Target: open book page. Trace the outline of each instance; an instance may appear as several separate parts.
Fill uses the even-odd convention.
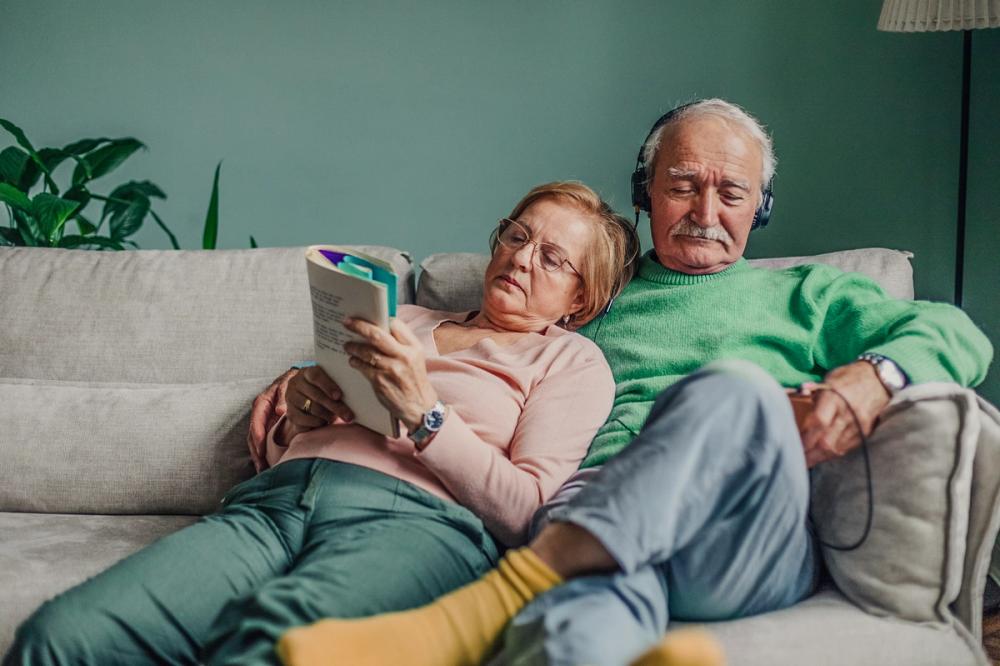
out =
[[[392,303],[390,304],[389,285],[371,278],[372,273],[364,271],[364,264],[378,265],[391,273],[391,267],[383,262],[349,249],[330,245],[308,247],[306,258],[313,312],[316,361],[342,389],[345,402],[355,415],[355,422],[387,436],[399,437],[399,423],[379,401],[367,378],[349,365],[349,357],[342,347],[347,341],[361,339],[344,327],[343,320],[348,317],[361,318],[372,322],[388,332],[391,305],[394,305],[395,287],[392,286]],[[332,261],[343,259],[342,255],[350,255],[352,259],[337,266]]]

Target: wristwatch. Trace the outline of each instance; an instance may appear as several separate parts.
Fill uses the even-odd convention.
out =
[[[409,438],[413,441],[418,450],[422,450],[423,446],[442,428],[447,414],[447,409],[444,403],[439,400],[423,415],[422,424],[415,431],[408,433]]]
[[[867,352],[859,355],[858,360],[863,360],[873,365],[876,371],[878,378],[891,395],[894,395],[910,383],[908,378],[895,362],[885,356],[875,353]]]

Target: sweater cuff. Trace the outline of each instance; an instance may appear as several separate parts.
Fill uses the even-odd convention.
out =
[[[865,351],[882,355],[895,362],[905,374],[911,384],[915,384],[936,381],[957,382],[962,384],[961,378],[955,377],[947,370],[948,366],[942,363],[937,354],[929,353],[925,341],[902,337],[865,350]]]
[[[474,461],[482,456],[481,447],[471,445],[479,438],[463,419],[453,409],[451,409],[442,427],[421,452],[414,447],[414,456],[430,469],[464,468],[468,470],[479,469]]]

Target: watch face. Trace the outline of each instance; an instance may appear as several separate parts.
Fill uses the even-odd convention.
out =
[[[904,387],[905,381],[901,372],[895,364],[886,360],[882,360],[878,365],[879,375],[883,382],[894,390],[899,390]]]
[[[445,411],[443,405],[439,402],[428,412],[424,416],[424,427],[431,431],[435,432],[441,428],[443,424],[445,416]]]

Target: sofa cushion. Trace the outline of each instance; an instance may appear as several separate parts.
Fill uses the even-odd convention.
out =
[[[977,643],[963,627],[921,625],[895,619],[874,617],[863,612],[834,590],[826,590],[790,608],[734,621],[710,623],[706,626],[720,642],[731,666],[773,666],[777,664],[821,666],[984,666],[988,663]]]
[[[422,262],[416,297],[416,304],[433,309],[449,311],[462,311],[478,308],[482,295],[482,281],[490,255],[471,253],[442,253],[429,256]],[[824,263],[848,272],[859,272],[875,280],[894,298],[913,299],[912,267],[909,260],[913,255],[908,252],[878,248],[834,252],[820,255],[750,260],[751,265],[769,268],[780,268],[811,263]]]
[[[871,531],[861,547],[852,550],[823,549],[825,562],[834,581],[846,597],[870,613],[922,622],[954,623],[950,605],[956,601],[962,586],[969,526],[973,463],[982,429],[981,420],[991,418],[980,410],[975,392],[947,383],[930,383],[913,386],[897,394],[882,414],[868,444],[874,497]],[[863,534],[870,504],[864,452],[860,447],[846,456],[817,466],[813,471],[812,512],[819,538],[840,546],[853,543]]]
[[[253,473],[246,444],[250,400],[271,381],[271,377],[230,382],[174,385],[51,381],[0,378],[0,451],[4,451],[0,475],[0,511],[75,513],[130,513],[201,514],[212,510],[227,490]]]
[[[37,248],[0,248],[0,316],[0,377],[90,381],[170,383],[224,381],[279,374],[293,362],[313,356],[312,314],[303,248],[272,248],[251,250],[102,252]],[[356,245],[361,250],[392,263],[399,275],[399,303],[412,302],[412,269],[408,255],[391,248]]]
[[[147,544],[194,522],[197,518],[185,516],[108,516],[8,513],[0,512],[0,585],[3,601],[0,605],[0,655],[4,654],[12,641],[16,627],[44,601],[94,575]]]

